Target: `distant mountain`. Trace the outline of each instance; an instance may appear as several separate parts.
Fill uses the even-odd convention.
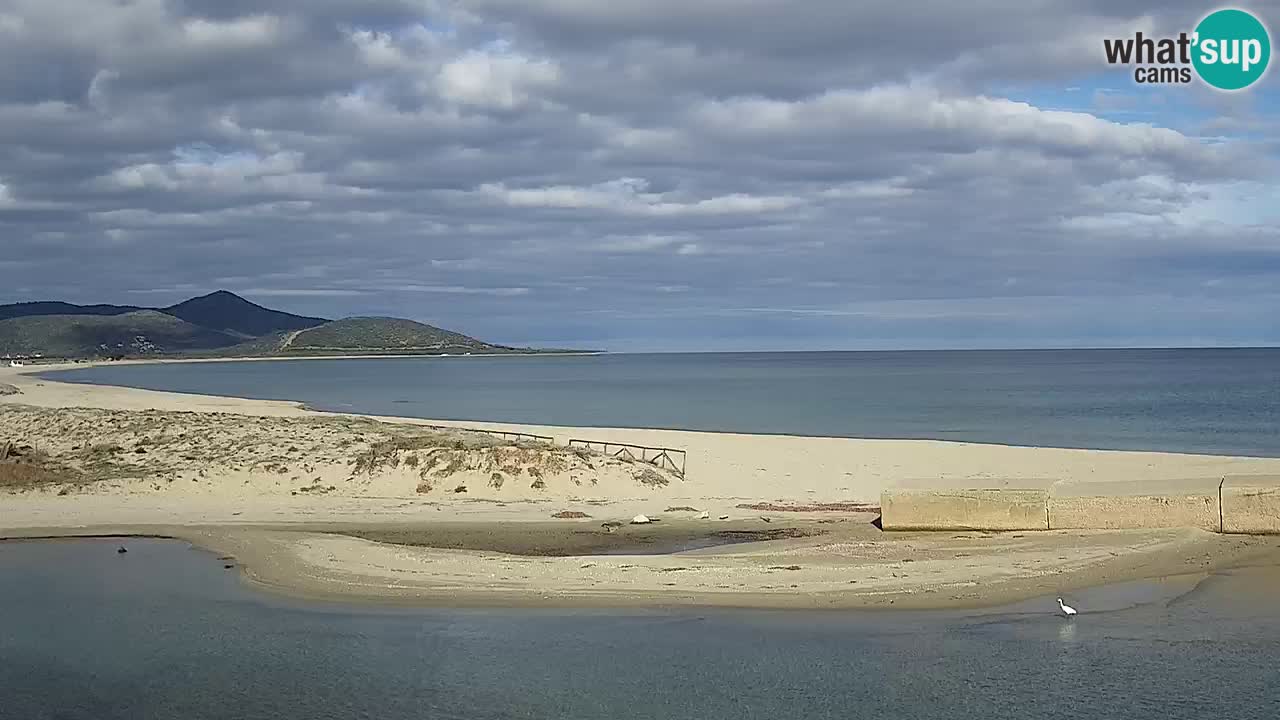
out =
[[[199,326],[155,310],[140,310],[116,315],[37,315],[0,320],[0,354],[17,355],[37,355],[67,357],[100,356],[146,356],[226,346],[236,343],[237,337]]]
[[[60,302],[22,303],[0,306],[0,355],[63,357],[129,357],[163,355],[241,357],[349,354],[441,354],[539,352],[486,343],[459,333],[408,320],[384,317],[355,317],[333,321],[281,312],[260,306],[227,291],[219,291],[161,309],[106,305],[83,306]]]
[[[275,333],[299,330],[319,326],[329,321],[322,318],[300,316],[269,309],[251,302],[232,293],[221,290],[210,294],[194,298],[163,309],[162,312],[204,327],[218,330],[242,338],[254,338]]]
[[[21,317],[53,315],[89,315],[104,316],[119,315],[144,309],[139,307],[98,304],[94,305],[79,305],[63,302],[53,301],[51,302],[30,302],[0,305],[0,320]]]

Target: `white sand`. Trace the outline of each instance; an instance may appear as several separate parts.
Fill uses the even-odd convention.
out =
[[[498,423],[433,421],[405,418],[377,418],[395,423],[427,423],[551,435],[561,444],[572,438],[678,448],[687,451],[686,480],[661,499],[705,500],[710,505],[751,501],[852,502],[877,503],[883,489],[904,486],[1045,486],[1048,481],[1125,482],[1221,476],[1225,474],[1280,474],[1280,459],[1161,453],[1039,448],[934,441],[825,438],[663,430],[586,428]],[[17,403],[51,408],[84,407],[135,410],[149,409],[231,413],[262,416],[291,417],[324,415],[304,409],[297,403],[227,398],[43,381],[29,376],[31,367],[18,369],[0,368],[0,380],[19,387],[23,394],[0,397],[0,403]]]

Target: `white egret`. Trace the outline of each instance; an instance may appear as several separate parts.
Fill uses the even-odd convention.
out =
[[[1077,614],[1077,610],[1069,605],[1065,605],[1061,597],[1057,599],[1060,608],[1064,615],[1068,617],[1073,616]]]

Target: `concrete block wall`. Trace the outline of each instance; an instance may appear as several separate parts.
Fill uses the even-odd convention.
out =
[[[1240,476],[1230,475],[1223,479],[1220,489],[1222,520],[1221,531],[1225,533],[1258,534],[1280,534],[1280,476],[1273,475]]]
[[[893,488],[882,493],[882,525],[885,530],[1008,530],[1196,528],[1215,532],[1249,534],[1280,534],[1280,475],[1235,476],[1131,482],[1026,481],[1027,487],[1017,487],[1017,481],[980,481],[989,487],[970,488],[944,487],[928,490],[915,481],[910,488]],[[955,479],[942,484],[956,486]]]
[[[1042,489],[942,489],[938,490],[900,489],[882,493],[882,527],[888,530],[1047,530],[1047,491]]]
[[[1194,478],[1148,482],[1088,482],[1064,481],[1056,484],[1049,490],[1048,513],[1050,529],[1147,529],[1189,527],[1219,532],[1221,521],[1219,498],[1220,478]]]

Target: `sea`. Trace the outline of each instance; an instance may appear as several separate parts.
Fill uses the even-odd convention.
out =
[[[574,426],[628,427],[843,437],[928,439],[1032,446],[1161,451],[1280,457],[1280,349],[1111,349],[1082,350],[724,353],[418,357],[101,366],[48,374],[51,379],[206,394],[300,401],[318,409],[393,416]]]
[[[303,602],[260,593],[217,558],[182,542],[131,538],[0,543],[0,720],[550,720],[935,719],[1115,718],[1129,720],[1273,720],[1280,715],[1280,614],[1274,605],[1278,586],[1239,571],[1175,582],[1099,588],[1067,598],[1081,612],[1074,620],[1058,616],[1054,597],[987,611],[620,611],[417,609]]]

